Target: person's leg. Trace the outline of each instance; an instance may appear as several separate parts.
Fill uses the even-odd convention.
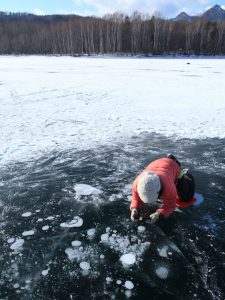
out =
[[[195,181],[193,176],[189,173],[187,173],[179,179],[176,185],[177,193],[179,197],[180,201],[184,202],[188,202],[189,200],[193,198],[195,190]]]

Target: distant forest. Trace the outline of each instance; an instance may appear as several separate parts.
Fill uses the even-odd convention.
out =
[[[135,12],[131,17],[120,13],[115,13],[102,18],[92,17],[84,17],[73,15],[61,16],[63,15],[43,16],[39,16],[28,14],[0,13],[0,54],[51,54],[56,55],[111,54],[123,54],[170,55],[178,54],[191,55],[225,55],[225,21],[211,22],[201,18],[191,21],[179,21],[163,19],[159,13],[152,17]]]

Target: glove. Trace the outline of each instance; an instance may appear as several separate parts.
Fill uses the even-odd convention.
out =
[[[159,212],[156,212],[150,215],[151,223],[154,224],[159,220],[160,214]]]
[[[179,179],[180,179],[186,174],[188,173],[188,169],[182,169],[180,170]]]
[[[138,209],[134,208],[131,210],[131,219],[132,221],[139,220],[139,214]]]

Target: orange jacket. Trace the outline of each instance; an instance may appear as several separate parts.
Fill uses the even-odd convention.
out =
[[[179,177],[180,172],[180,168],[177,163],[173,160],[169,158],[163,158],[156,160],[151,163],[147,166],[145,170],[151,171],[159,176],[162,183],[162,192],[159,199],[163,200],[163,206],[156,210],[166,218],[173,212],[176,206],[176,198],[178,197],[175,184]],[[139,175],[135,180],[132,187],[132,201],[129,209],[135,208],[139,209],[143,207],[143,203],[138,194],[137,189],[137,183]]]

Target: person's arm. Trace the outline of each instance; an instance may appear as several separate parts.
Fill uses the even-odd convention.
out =
[[[176,196],[172,197],[170,197],[165,199],[164,201],[163,199],[163,205],[162,207],[157,209],[156,211],[166,219],[173,213],[176,207]]]
[[[131,213],[131,221],[138,220],[142,219],[142,217],[140,213],[140,209],[142,208],[143,204],[138,194],[137,189],[137,179],[136,179],[133,184],[132,187],[132,199],[130,207]]]
[[[130,210],[134,209],[132,208],[141,209],[143,205],[143,203],[140,198],[137,191],[137,178],[136,178],[132,186],[132,200],[130,206]]]
[[[176,200],[177,194],[175,186],[174,187],[172,192],[168,194],[168,196],[163,199],[163,206],[161,208],[157,209],[157,212],[165,218],[165,219],[169,217],[174,211],[176,207]]]

